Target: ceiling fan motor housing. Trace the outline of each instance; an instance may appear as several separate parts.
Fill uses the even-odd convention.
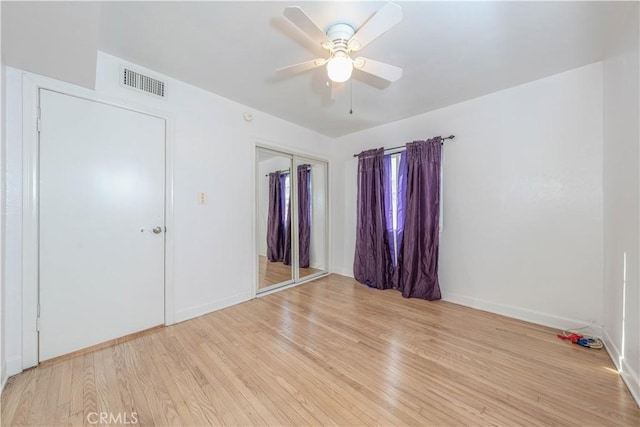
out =
[[[326,32],[328,38],[333,42],[333,51],[343,51],[346,53],[349,49],[348,42],[352,37],[355,33],[355,29],[351,25],[344,23],[333,24]]]

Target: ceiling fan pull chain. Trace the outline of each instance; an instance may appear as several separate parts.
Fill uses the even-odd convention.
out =
[[[353,79],[350,79],[350,109],[349,114],[353,115]]]

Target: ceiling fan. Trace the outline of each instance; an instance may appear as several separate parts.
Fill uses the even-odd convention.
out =
[[[276,70],[279,75],[291,75],[326,65],[327,73],[330,80],[336,83],[346,82],[351,76],[354,68],[364,72],[391,82],[398,80],[402,76],[403,68],[361,57],[352,58],[352,54],[361,50],[372,41],[384,33],[402,20],[403,16],[401,7],[393,3],[388,3],[380,9],[363,25],[358,29],[345,22],[339,22],[329,26],[325,32],[318,26],[311,19],[300,7],[294,6],[285,8],[284,15],[296,26],[309,37],[329,52],[328,58],[318,58]]]

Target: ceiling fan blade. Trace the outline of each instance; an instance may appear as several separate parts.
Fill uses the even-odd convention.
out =
[[[362,26],[353,36],[348,43],[350,49],[355,52],[363,48],[372,41],[387,31],[403,19],[403,14],[400,6],[394,3],[387,3]]]
[[[303,72],[315,68],[322,66],[326,64],[327,60],[323,58],[318,58],[316,59],[307,61],[289,66],[277,69],[277,74],[283,76],[288,76]]]
[[[403,72],[402,68],[381,62],[359,57],[354,60],[354,67],[357,69],[381,78],[390,82],[394,82],[401,78]]]
[[[294,6],[286,7],[283,14],[295,25],[309,37],[316,42],[325,48],[334,46],[323,30],[314,22],[311,19],[300,7]]]

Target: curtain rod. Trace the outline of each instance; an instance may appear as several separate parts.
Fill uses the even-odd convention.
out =
[[[288,169],[282,170],[271,172],[272,173],[277,173],[275,172],[282,173],[290,173],[290,168]],[[265,177],[267,177],[271,174],[266,174]]]
[[[289,169],[277,171],[271,172],[273,173],[277,172],[282,173],[290,173],[290,167]],[[311,168],[311,166],[309,165],[307,165],[307,170],[310,170]],[[270,174],[266,174],[265,177],[268,177],[269,175]],[[302,166],[301,164],[300,166]]]
[[[399,147],[394,147],[386,149],[384,149],[385,153],[387,151],[395,150],[407,147],[405,146],[397,146]],[[451,135],[447,137],[442,137],[441,136],[442,140],[448,140],[446,139],[453,140],[455,137],[455,135]],[[354,154],[353,157],[357,157],[360,155],[358,154]],[[444,144],[442,143],[441,143],[442,145]]]

